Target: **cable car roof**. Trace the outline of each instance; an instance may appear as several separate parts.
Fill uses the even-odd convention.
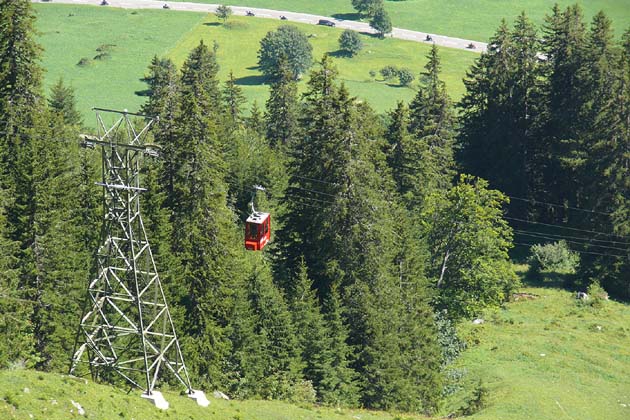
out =
[[[249,216],[246,222],[249,223],[261,224],[262,223],[268,218],[269,214],[270,213],[256,212]]]

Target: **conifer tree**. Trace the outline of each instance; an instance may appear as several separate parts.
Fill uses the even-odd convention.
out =
[[[548,17],[544,29],[544,52],[547,58],[543,69],[545,76],[545,106],[542,117],[548,163],[544,175],[544,182],[555,202],[566,202],[574,206],[582,206],[577,200],[582,194],[583,178],[579,175],[583,172],[587,154],[584,135],[590,122],[585,117],[585,106],[590,94],[589,89],[587,65],[587,36],[581,8],[575,4],[562,12],[557,8],[553,8],[553,14]],[[566,218],[565,214],[552,215],[553,219]]]
[[[176,137],[172,150],[173,191],[167,195],[166,204],[171,213],[171,223],[178,228],[172,230],[171,249],[180,263],[180,271],[172,274],[185,287],[185,293],[179,297],[180,304],[184,307],[185,317],[183,344],[189,363],[202,381],[217,386],[225,381],[222,361],[230,351],[230,344],[226,330],[228,323],[227,315],[231,312],[233,291],[230,284],[239,278],[237,252],[235,247],[237,243],[232,213],[227,206],[226,166],[217,133],[220,119],[218,103],[220,96],[216,74],[218,70],[215,53],[201,43],[190,54],[183,66],[181,78],[182,86],[180,111],[175,120]]]
[[[409,363],[421,354],[429,359],[430,354],[417,346],[417,335],[402,325],[417,323],[416,310],[406,310],[404,294],[408,282],[399,283],[394,274],[401,246],[396,239],[395,230],[399,223],[407,223],[403,212],[397,209],[394,187],[384,154],[385,144],[380,140],[382,135],[373,112],[367,105],[355,103],[343,86],[337,87],[335,83],[335,70],[325,56],[318,70],[312,73],[305,99],[305,112],[301,122],[304,135],[291,151],[295,154],[291,185],[288,190],[289,212],[286,224],[292,235],[282,239],[291,247],[285,251],[285,256],[297,251],[304,252],[309,272],[320,294],[326,299],[335,284],[339,284],[345,304],[348,324],[352,328],[347,339],[359,356],[352,365],[359,373],[360,402],[369,407],[406,409],[417,411],[430,410],[435,401],[422,391],[436,386],[435,378],[408,369]],[[421,279],[421,270],[410,270],[410,284]],[[426,300],[423,308],[432,313]],[[418,328],[426,333],[425,324]],[[404,331],[399,336],[392,331]],[[337,361],[337,366],[343,366],[343,362]]]
[[[297,84],[294,79],[286,58],[281,57],[279,61],[278,68],[276,74],[270,87],[270,96],[266,104],[265,120],[267,129],[266,133],[268,141],[274,146],[280,145],[285,146],[294,141],[298,134],[299,130],[298,120],[299,108],[297,97]]]
[[[294,279],[294,283],[290,301],[290,307],[296,332],[298,346],[304,366],[303,373],[305,379],[311,381],[314,388],[317,392],[319,399],[323,398],[321,393],[328,390],[324,387],[324,382],[330,382],[327,376],[331,373],[332,368],[330,358],[330,350],[331,344],[329,340],[330,333],[320,310],[319,301],[308,277],[306,265],[302,259],[299,270]]]
[[[176,155],[177,139],[177,133],[175,125],[175,118],[179,112],[181,88],[179,76],[173,62],[169,59],[160,59],[154,56],[149,67],[149,74],[144,80],[148,83],[149,99],[142,107],[142,112],[152,118],[159,117],[153,128],[153,136],[155,140],[162,148],[160,170],[161,174],[159,179],[165,192],[167,192],[167,198],[172,194],[175,177],[173,160]]]
[[[455,134],[455,117],[445,85],[439,78],[440,70],[440,62],[437,48],[434,44],[427,58],[428,62],[425,66],[426,72],[422,73],[420,88],[410,105],[409,130],[411,137],[411,144],[402,150],[408,154],[404,158],[404,167],[396,170],[402,170],[406,177],[401,193],[408,195],[406,200],[410,208],[418,208],[427,192],[438,189],[446,189],[451,185],[455,170],[455,165],[453,153],[453,146]]]
[[[222,94],[228,120],[228,124],[235,127],[240,123],[242,116],[242,112],[241,107],[246,101],[241,89],[237,84],[232,71],[231,70],[224,87]]]
[[[73,88],[65,85],[61,77],[56,84],[51,89],[51,96],[48,102],[49,107],[63,116],[64,123],[68,125],[75,125],[80,126],[82,123],[82,119],[81,115],[76,108],[76,102]]]
[[[511,195],[528,197],[531,191],[542,184],[541,173],[546,159],[545,150],[537,139],[541,136],[536,129],[539,119],[541,105],[540,82],[539,47],[535,29],[523,12],[517,19],[511,32],[503,22],[490,42],[487,52],[482,55],[468,73],[465,82],[467,91],[460,104],[463,111],[461,138],[463,145],[463,160],[468,171],[488,180],[493,188],[501,189]],[[522,217],[528,209],[520,207],[519,212]],[[517,211],[513,204],[510,210]]]
[[[235,389],[238,394],[251,397],[284,399],[292,397],[295,385],[300,381],[302,366],[300,360],[299,347],[296,337],[296,333],[288,307],[279,289],[273,284],[269,268],[258,257],[253,272],[249,276],[243,289],[246,295],[241,295],[239,308],[246,309],[238,314],[239,319],[234,322],[235,333],[233,340],[235,346],[234,359],[239,371],[239,378]]]

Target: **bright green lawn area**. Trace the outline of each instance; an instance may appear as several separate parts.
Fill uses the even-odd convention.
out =
[[[383,82],[378,74],[374,80],[369,74],[370,70],[377,71],[386,65],[392,65],[409,68],[416,76],[423,70],[430,47],[424,44],[387,38],[382,40],[365,35],[361,35],[364,45],[363,51],[353,58],[337,56],[338,40],[342,30],[325,27],[302,24],[295,24],[305,33],[311,35],[310,41],[313,46],[313,55],[315,60],[320,60],[324,53],[333,53],[335,64],[339,71],[339,80],[344,82],[352,94],[370,103],[377,111],[382,112],[393,108],[398,100],[409,101],[415,94],[415,88],[397,86],[397,80],[390,83]],[[219,45],[218,56],[221,67],[220,78],[225,81],[230,70],[234,72],[238,84],[242,86],[250,102],[254,100],[263,105],[268,97],[268,87],[263,76],[257,68],[257,53],[260,41],[268,31],[275,29],[284,22],[265,19],[257,19],[242,17],[232,17],[226,26],[220,25],[213,15],[208,15],[207,21],[193,29],[171,51],[170,56],[180,67],[188,54],[201,40],[210,44],[215,40]],[[442,62],[443,76],[452,97],[460,98],[464,91],[462,80],[466,70],[478,55],[472,52],[443,48],[440,52]],[[307,76],[300,85],[304,88]]]
[[[361,410],[340,410],[304,405],[300,406],[274,401],[227,401],[213,398],[208,394],[211,405],[206,408],[198,407],[194,401],[175,392],[162,392],[171,406],[167,411],[160,411],[140,397],[140,391],[133,391],[129,394],[124,390],[62,375],[25,370],[0,371],[0,418],[8,419],[64,420],[78,418],[101,420],[121,419],[150,420],[170,418],[184,420],[201,419],[224,420],[393,420],[419,420],[424,417],[405,415],[399,418],[394,414]],[[79,402],[85,411],[85,416],[79,416],[71,401]]]
[[[467,369],[471,378],[482,377],[489,390],[490,406],[470,419],[534,419],[627,420],[630,416],[630,306],[610,301],[600,310],[578,304],[572,293],[552,288],[526,288],[522,291],[539,295],[537,299],[511,303],[504,309],[484,315],[486,322],[480,325],[467,324],[463,329],[463,334],[472,343],[479,343],[460,358],[458,365]]]
[[[250,104],[255,100],[262,106],[268,98],[268,87],[257,67],[257,53],[260,41],[268,31],[276,29],[282,22],[268,19],[233,17],[226,26],[218,24],[214,15],[158,10],[127,10],[111,8],[46,4],[35,6],[38,13],[37,27],[41,34],[39,39],[44,48],[43,64],[46,69],[45,82],[47,89],[61,77],[75,88],[78,105],[88,124],[93,124],[92,106],[137,110],[147,98],[137,95],[147,88],[142,79],[153,56],[171,56],[180,67],[187,55],[202,39],[210,45],[216,40],[219,45],[220,78],[226,81],[229,70],[233,71]],[[397,82],[386,83],[377,77],[375,81],[369,74],[370,70],[377,71],[385,65],[408,67],[416,74],[423,70],[429,47],[423,44],[391,39],[380,40],[366,35],[362,37],[366,48],[355,58],[336,57],[335,62],[340,72],[340,80],[344,81],[352,94],[370,102],[377,111],[383,112],[393,107],[397,100],[410,100],[416,91],[412,88],[397,86]],[[463,92],[462,77],[477,55],[473,52],[448,49],[442,49],[443,77],[453,98],[459,98]],[[314,49],[314,57],[319,60],[325,52],[333,53],[338,50],[337,40],[342,30],[310,25],[297,25],[306,33],[315,35],[311,39]],[[110,58],[103,60],[93,60],[101,45],[112,45],[109,49]],[[91,64],[82,68],[76,64],[83,58],[91,59]]]
[[[204,14],[192,13],[165,13],[161,10],[141,10],[137,11],[88,6],[78,6],[47,4],[37,4],[35,8],[37,15],[36,27],[40,32],[39,41],[44,48],[43,65],[46,70],[45,83],[47,89],[61,77],[75,88],[78,108],[83,114],[88,124],[93,124],[94,118],[91,108],[95,106],[137,110],[146,99],[134,93],[146,89],[146,84],[141,81],[151,59],[156,54],[160,56],[167,54],[170,48],[203,18]],[[93,60],[98,53],[96,48],[111,43],[109,60]],[[84,67],[76,66],[82,58],[93,59],[91,64]]]
[[[555,2],[562,7],[576,3],[575,0],[419,0],[394,1],[385,0],[385,7],[392,19],[393,25],[397,27],[481,41],[486,41],[494,32],[503,18],[511,22],[523,9],[536,24],[542,24],[545,14],[549,14]],[[238,0],[234,5],[255,7],[302,12],[355,20],[358,18],[350,0]],[[630,4],[628,0],[582,0],[578,2],[584,8],[585,16],[589,21],[598,10],[604,10],[613,21],[618,35],[630,26]],[[206,3],[217,3],[216,0],[194,0]]]

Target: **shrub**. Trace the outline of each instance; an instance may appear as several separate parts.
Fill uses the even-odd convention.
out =
[[[398,75],[398,70],[395,66],[391,66],[389,65],[380,69],[379,73],[380,73],[382,77],[386,80],[392,79]]]
[[[594,281],[587,289],[588,300],[587,302],[593,307],[597,309],[603,307],[608,297],[607,292],[603,289],[598,281]]]
[[[414,79],[414,76],[410,69],[404,68],[403,68],[398,70],[398,76],[400,84],[400,85],[405,86],[409,86]]]
[[[356,55],[363,47],[362,42],[358,34],[354,31],[346,29],[341,35],[339,39],[339,48],[345,51],[351,56]]]
[[[530,249],[531,254],[528,260],[530,267],[534,272],[553,271],[568,274],[574,274],[579,266],[580,258],[578,253],[570,250],[566,242],[562,240],[557,242],[543,245],[539,244],[533,245]]]

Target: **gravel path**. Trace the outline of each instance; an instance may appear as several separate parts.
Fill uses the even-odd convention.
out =
[[[288,22],[295,22],[309,24],[317,24],[321,18],[335,23],[337,28],[348,29],[368,33],[376,33],[367,23],[309,14],[238,6],[230,6],[235,15],[246,15],[247,10],[253,12],[256,17],[278,19],[282,16],[286,17]],[[442,35],[431,34],[432,42],[439,46],[451,48],[462,49],[473,52],[485,51],[487,44],[481,42],[450,37]],[[109,6],[101,7],[115,7],[131,9],[160,9],[164,7],[165,1],[147,0],[108,0]],[[219,5],[188,2],[167,3],[172,11],[186,11],[214,13]],[[394,28],[392,33],[387,35],[395,38],[424,43],[430,43],[425,40],[428,33],[398,28]],[[99,5],[101,0],[31,0],[35,3],[58,3],[82,5]],[[475,49],[468,49],[470,43],[475,44]]]

